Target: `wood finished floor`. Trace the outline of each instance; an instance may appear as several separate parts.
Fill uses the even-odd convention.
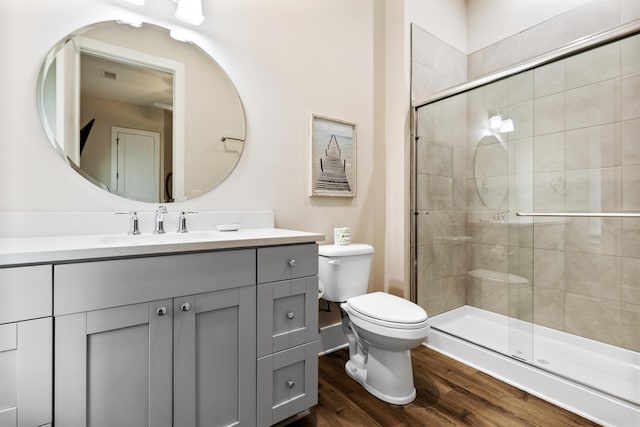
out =
[[[344,365],[348,357],[348,350],[341,350],[319,358],[319,402],[308,416],[291,424],[298,427],[321,426],[506,426],[542,426],[546,427],[575,426],[594,426],[598,425],[465,365],[421,345],[412,352],[415,385],[417,392],[417,400],[406,406],[390,405],[375,398],[344,373]]]

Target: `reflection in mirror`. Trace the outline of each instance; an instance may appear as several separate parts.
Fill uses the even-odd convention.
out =
[[[147,24],[139,28],[113,22],[105,22],[83,28],[69,35],[55,46],[47,57],[39,79],[38,96],[41,121],[56,150],[74,170],[100,188],[130,199],[158,203],[185,200],[207,192],[224,180],[236,165],[243,150],[245,130],[244,112],[241,101],[232,83],[216,62],[196,46],[171,39],[168,30]]]
[[[474,160],[474,174],[476,189],[483,204],[488,208],[493,209],[500,208],[508,193],[509,178],[508,175],[508,156],[507,151],[502,142],[494,135],[487,135],[480,140],[476,148]]]

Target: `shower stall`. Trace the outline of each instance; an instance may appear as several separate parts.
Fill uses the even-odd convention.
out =
[[[586,39],[510,69],[436,94],[415,108],[414,145],[412,152],[413,296],[431,317],[433,331],[429,345],[605,425],[640,425],[640,36],[629,26]]]

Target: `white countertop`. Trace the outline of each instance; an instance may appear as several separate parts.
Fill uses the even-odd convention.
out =
[[[226,249],[313,242],[325,240],[325,235],[315,233],[273,228],[242,228],[236,231],[195,231],[183,234],[167,233],[163,235],[145,234],[135,236],[114,234],[0,238],[0,267],[35,264],[101,259],[105,258],[139,256],[208,250]]]

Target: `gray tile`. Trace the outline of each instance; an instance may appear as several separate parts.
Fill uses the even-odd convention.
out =
[[[640,96],[637,95],[640,93],[640,73],[638,74],[630,75],[621,80],[621,85],[622,95],[621,99],[622,107],[622,120],[628,120],[640,118]]]
[[[621,342],[622,316],[621,311],[622,304],[618,301],[613,301],[571,294],[566,294],[565,299],[565,328],[567,332],[588,338],[619,346]]]
[[[433,69],[436,65],[434,61],[435,55],[436,37],[429,32],[412,22],[411,27],[411,33],[412,41],[411,39],[412,60],[417,63],[427,67],[428,68]]]
[[[545,172],[564,171],[565,165],[565,134],[562,132],[536,136],[534,140],[534,167],[535,172]]]
[[[534,282],[536,287],[551,289],[559,291],[564,291],[565,285],[565,251],[535,249],[534,252]]]
[[[637,35],[623,40],[619,43],[621,46],[621,74],[624,76],[640,72],[640,36]],[[640,1],[636,3],[640,6]]]
[[[622,121],[622,164],[626,166],[633,165],[640,165],[640,119],[634,119],[636,120]]]
[[[565,60],[560,60],[537,68],[533,70],[535,86],[535,97],[538,98],[565,91]]]
[[[566,34],[565,27],[565,21],[563,16],[559,15],[522,32],[520,39],[521,59],[527,59],[532,58],[543,53],[556,49],[569,41]]]
[[[566,92],[566,127],[568,130],[603,124],[615,122],[620,120],[620,82],[616,80],[613,80],[586,86]],[[640,101],[638,101],[638,111],[640,114]],[[640,78],[637,83],[640,84]]]
[[[636,212],[640,211],[640,166],[626,166],[622,168],[622,207],[625,212]]]
[[[486,73],[484,71],[483,55],[483,51],[482,49],[468,55],[467,60],[467,75],[468,79],[474,79]]]
[[[574,8],[563,14],[565,20],[567,41],[573,41],[586,36],[608,29],[616,27],[620,24],[620,4],[619,0],[592,0]]]
[[[571,89],[596,83],[615,78],[620,76],[620,43],[613,43],[568,58],[564,61],[565,69],[565,81],[566,89]]]
[[[621,302],[622,291],[621,272],[621,257],[588,254],[573,252],[565,252],[565,258],[566,278],[565,289],[567,293],[592,297]]]
[[[626,303],[640,306],[640,259],[636,258],[622,258],[622,294],[623,299]]]
[[[516,34],[491,45],[483,49],[483,69],[484,73],[489,73],[506,67],[520,61],[520,45],[519,35]]]
[[[626,218],[622,220],[623,227],[622,242],[622,255],[626,257],[640,258],[640,219],[634,219]]]
[[[625,158],[622,153],[621,142],[620,122],[598,126],[593,126],[567,131],[565,138],[566,169],[570,170],[620,166]]]
[[[534,115],[535,119],[534,126],[534,135],[540,135],[564,131],[565,123],[565,94],[563,93],[537,98],[534,102]]]
[[[534,320],[536,324],[560,330],[564,330],[564,325],[565,313],[564,309],[565,305],[565,293],[551,289],[544,289],[534,288]]]
[[[630,22],[637,19],[640,19],[640,3],[636,0],[621,0],[621,23],[625,23]]]

